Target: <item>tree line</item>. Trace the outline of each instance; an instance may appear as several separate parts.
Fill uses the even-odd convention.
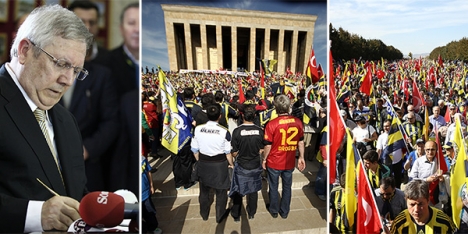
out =
[[[439,55],[445,60],[461,60],[465,62],[468,62],[468,38],[464,37],[458,41],[453,41],[444,46],[438,47],[435,48],[429,55],[429,59],[437,59]]]
[[[403,55],[401,51],[397,49],[392,46],[387,46],[385,43],[378,39],[364,39],[363,37],[356,34],[352,34],[340,27],[341,28],[335,29],[331,24],[329,25],[330,39],[332,43],[331,50],[334,58],[336,59],[353,60],[351,59],[375,60],[379,60],[383,58],[390,60],[402,59]]]

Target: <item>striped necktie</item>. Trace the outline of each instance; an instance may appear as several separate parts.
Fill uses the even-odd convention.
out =
[[[34,113],[35,117],[38,122],[41,129],[46,140],[50,150],[53,156],[57,167],[61,177],[62,177],[61,171],[60,168],[58,161],[57,156],[47,129],[46,115],[45,111],[38,108],[34,111]],[[63,177],[62,180],[63,182]]]

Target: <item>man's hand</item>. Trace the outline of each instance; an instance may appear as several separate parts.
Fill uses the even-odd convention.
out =
[[[44,202],[41,213],[41,222],[43,230],[54,230],[67,231],[69,226],[76,220],[80,218],[79,211],[79,202],[69,197],[59,196],[55,196]]]
[[[266,160],[263,160],[262,165],[262,167],[265,171],[266,169]]]
[[[301,170],[301,172],[305,169],[306,165],[304,159],[300,157],[299,156],[298,163],[298,168],[300,172]]]

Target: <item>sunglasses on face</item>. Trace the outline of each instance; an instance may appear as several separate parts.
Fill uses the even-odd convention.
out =
[[[390,196],[394,193],[391,192],[389,193],[380,193],[381,196],[387,195],[385,196]]]

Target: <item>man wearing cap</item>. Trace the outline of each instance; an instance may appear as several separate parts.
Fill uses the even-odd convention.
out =
[[[450,166],[451,168],[452,163],[456,163],[454,161],[452,162],[455,156],[455,151],[453,147],[453,143],[450,141],[443,145],[443,151],[444,149],[446,153],[444,154],[447,166],[448,166],[448,171],[450,171]]]
[[[464,105],[460,108],[460,112],[462,112],[463,117],[467,118],[466,117],[466,115],[468,108],[468,100],[466,101],[461,105]]]
[[[354,138],[354,142],[361,142],[365,144],[367,149],[368,150],[373,149],[372,145],[377,138],[377,134],[374,128],[374,127],[371,126],[367,124],[365,117],[364,117],[360,115],[355,119],[358,126],[352,131]]]
[[[352,130],[356,127],[357,127],[356,123],[351,120],[350,120],[346,117],[348,116],[345,110],[340,110],[340,114],[343,118],[344,122],[345,122],[346,126],[347,127],[351,130]]]

